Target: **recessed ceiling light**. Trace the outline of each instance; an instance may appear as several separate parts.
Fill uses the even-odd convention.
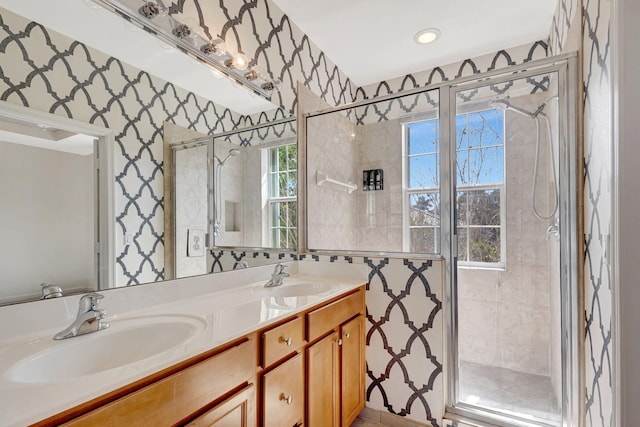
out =
[[[430,29],[425,29],[418,32],[414,36],[414,41],[419,44],[428,44],[433,42],[439,38],[440,34],[440,30],[433,28],[428,28]]]

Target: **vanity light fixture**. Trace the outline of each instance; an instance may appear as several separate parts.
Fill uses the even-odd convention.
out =
[[[439,38],[440,34],[440,30],[433,28],[428,28],[417,32],[414,36],[414,41],[419,44],[427,44],[431,43],[435,41]]]
[[[164,5],[163,0],[147,1],[141,6],[132,6],[133,0],[91,0],[95,3],[115,13],[130,23],[156,37],[162,42],[177,49],[211,68],[215,74],[223,76],[245,87],[269,100],[273,91],[277,89],[280,82],[271,80],[266,74],[252,70],[246,71],[250,64],[250,60],[243,53],[231,54],[226,50],[225,41],[220,38],[212,38],[202,35],[198,32],[199,23],[192,19],[182,16],[180,21],[170,14],[168,8]],[[189,20],[194,21],[189,24]]]
[[[200,46],[200,50],[203,54],[208,55],[222,56],[226,55],[226,52],[224,42],[220,39],[216,39],[216,40],[208,42]]]
[[[138,11],[141,15],[148,19],[152,19],[160,15],[161,12],[159,7],[156,3],[149,1],[139,8]]]
[[[232,56],[223,63],[227,68],[237,70],[245,70],[248,66],[248,61],[243,54],[237,54]]]
[[[252,80],[256,80],[259,76],[258,72],[254,70],[248,70],[244,75],[245,79],[252,81]]]
[[[181,39],[191,36],[192,32],[190,27],[184,24],[178,24],[173,28],[172,33],[177,37]]]

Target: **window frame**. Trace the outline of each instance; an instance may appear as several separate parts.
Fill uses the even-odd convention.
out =
[[[439,127],[436,133],[438,140],[438,150],[433,152],[426,152],[418,155],[427,155],[436,154],[438,167],[438,185],[430,187],[410,187],[410,177],[409,158],[417,156],[409,154],[408,126],[412,124],[428,121],[439,121],[438,113],[435,111],[431,111],[403,118],[400,121],[402,129],[402,153],[403,161],[402,205],[403,217],[402,234],[403,232],[402,243],[403,253],[416,253],[411,251],[411,229],[432,228],[436,230],[437,236],[434,240],[434,252],[420,253],[429,256],[441,256],[441,219],[438,226],[410,226],[410,220],[411,206],[410,199],[412,195],[417,194],[432,193],[437,195],[441,202],[441,186],[440,167],[441,157]],[[439,212],[440,219],[442,212]]]
[[[502,117],[502,143],[483,146],[482,148],[502,147],[503,162],[502,181],[496,183],[470,184],[458,185],[455,171],[452,178],[456,180],[454,184],[456,196],[461,191],[488,190],[496,189],[500,191],[500,226],[484,225],[472,226],[468,224],[463,227],[467,230],[475,228],[500,228],[500,262],[490,262],[472,261],[457,259],[458,266],[464,268],[498,269],[502,270],[506,269],[507,250],[506,245],[506,196],[507,184],[506,173],[506,127],[504,111],[492,108],[485,104],[470,108],[456,114],[456,121],[459,116],[468,116],[475,113],[493,110],[500,112]],[[416,155],[409,155],[408,125],[428,121],[439,121],[438,115],[435,111],[417,116],[412,116],[401,121],[402,128],[403,162],[403,252],[411,252],[411,241],[410,230],[414,228],[431,228],[433,227],[410,226],[411,194],[435,193],[441,198],[441,176],[438,177],[438,187],[410,187],[410,175],[409,160]],[[431,153],[423,153],[419,155],[434,154],[438,155],[438,173],[440,174],[442,155],[442,145],[439,139],[441,134],[437,133],[438,137],[438,151]],[[467,147],[461,150],[456,146],[454,150],[457,162],[458,153],[463,151],[468,152],[481,149]],[[460,254],[459,246],[457,217],[455,223],[455,230],[457,254]],[[438,238],[435,244],[438,250],[432,253],[425,253],[425,255],[440,255],[442,249]],[[452,200],[455,206],[456,216],[458,211],[457,200]],[[440,237],[441,225],[432,228],[438,230],[438,237]],[[456,135],[452,135],[451,142],[456,145]],[[469,241],[467,237],[467,260],[469,255]]]
[[[298,195],[299,191],[298,184],[298,159],[296,162],[296,169],[278,170],[274,172],[272,161],[272,151],[280,149],[284,147],[292,146],[296,147],[296,159],[298,158],[298,150],[297,143],[284,140],[265,148],[266,162],[266,173],[267,177],[266,181],[266,217],[269,231],[266,237],[268,246],[275,249],[296,250],[298,246],[292,248],[287,246],[282,247],[279,230],[285,230],[288,238],[290,234],[294,234],[297,243],[298,237],[298,219],[296,214],[295,220],[297,222],[292,226],[274,227],[274,206],[283,203],[296,203],[296,210],[298,206]],[[295,186],[296,190],[295,195],[291,195],[282,197],[274,197],[272,192],[273,188],[273,175],[288,174],[295,172],[296,179]]]

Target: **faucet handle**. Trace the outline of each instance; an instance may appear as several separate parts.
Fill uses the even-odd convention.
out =
[[[80,298],[79,307],[79,313],[83,313],[92,310],[96,310],[100,299],[105,297],[101,294],[93,292],[84,295]]]

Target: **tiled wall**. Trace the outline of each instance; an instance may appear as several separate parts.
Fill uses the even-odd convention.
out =
[[[557,245],[555,239],[546,240],[546,230],[555,220],[540,220],[533,215],[531,202],[534,162],[536,154],[536,124],[532,119],[507,111],[505,115],[505,190],[506,222],[505,226],[506,252],[505,269],[486,269],[458,268],[459,336],[459,354],[461,360],[524,372],[550,376],[551,363],[560,363],[560,359],[550,362],[551,298],[560,299],[558,288],[551,285],[550,264],[559,263],[559,259],[548,256],[552,245]],[[554,191],[546,184],[551,180],[552,172],[549,166],[547,134],[543,123],[540,145],[541,154],[538,166],[536,207],[540,214],[547,216],[553,213],[553,205],[549,200]],[[548,96],[544,94],[511,97],[512,104],[533,112]]]

